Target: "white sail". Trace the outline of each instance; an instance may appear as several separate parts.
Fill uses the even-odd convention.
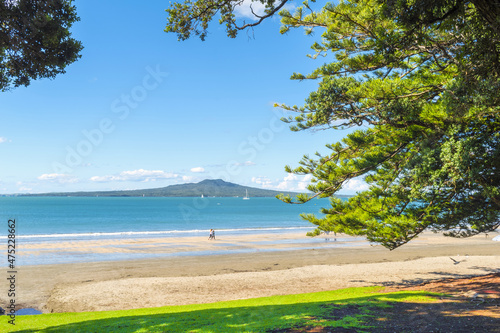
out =
[[[246,194],[244,198],[243,196],[243,200],[249,200],[250,198],[248,195],[248,190],[246,190]]]

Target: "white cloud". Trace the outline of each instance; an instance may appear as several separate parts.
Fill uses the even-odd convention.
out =
[[[273,188],[273,183],[269,178],[265,177],[252,177],[251,181],[256,184],[260,185],[263,188]]]
[[[299,176],[290,173],[285,177],[283,179],[278,185],[277,188],[284,191],[297,191],[302,192],[307,191],[307,184],[308,186],[312,177],[311,175]]]
[[[254,15],[263,16],[265,15],[265,5],[258,1],[244,0],[241,4],[235,7],[234,13],[237,18],[249,18],[255,21],[257,21],[259,18]],[[295,5],[286,3],[281,9],[286,9],[293,12],[296,7]],[[252,12],[253,9],[253,14]]]
[[[27,192],[31,192],[32,190],[32,188],[26,187],[22,186],[24,187],[21,187],[17,190],[20,192],[26,193]]]
[[[368,184],[361,179],[355,178],[357,179],[352,179],[347,182],[342,188],[343,191],[356,192],[368,190],[369,188]]]
[[[169,179],[176,178],[180,175],[176,174],[167,172],[160,170],[150,170],[138,169],[140,170],[124,171],[117,175],[95,176],[90,178],[91,181],[96,182],[128,181],[145,182],[161,180],[162,179]]]
[[[274,189],[282,191],[304,192],[308,192],[307,187],[310,183],[312,177],[311,175],[299,176],[293,174],[289,174],[281,180],[277,179],[274,181],[266,177],[261,176],[259,177],[254,177],[250,180],[256,184],[263,188],[270,189]]]
[[[265,5],[260,2],[253,2],[250,0],[244,0],[240,5],[236,6],[234,11],[236,16],[238,17],[245,18],[250,18],[255,20],[257,19],[255,15],[253,14],[254,13],[260,16],[264,15],[265,7]]]
[[[187,182],[192,182],[195,178],[196,177],[188,176],[182,176],[182,181]]]
[[[12,140],[8,140],[8,139],[4,137],[0,137],[0,143],[10,142]]]
[[[298,190],[303,191],[307,191],[307,187],[310,183],[310,181],[312,178],[312,176],[311,175],[307,175],[303,177],[300,179],[297,186]]]
[[[65,174],[61,174],[54,173],[50,174],[42,174],[41,176],[37,177],[39,180],[52,182],[55,183],[62,183],[60,184],[69,183],[74,183],[78,182],[78,179],[72,176]]]
[[[310,175],[300,176],[293,174],[289,174],[281,180],[276,187],[276,188],[283,191],[308,192],[307,187],[310,183],[312,176]],[[349,194],[351,195],[361,191],[367,190],[369,187],[367,183],[360,178],[356,178],[349,181],[345,184],[339,192],[339,194]],[[265,186],[268,187],[273,187],[271,186]]]
[[[194,173],[201,173],[205,172],[205,169],[202,167],[193,167],[195,168],[191,168],[190,171]]]

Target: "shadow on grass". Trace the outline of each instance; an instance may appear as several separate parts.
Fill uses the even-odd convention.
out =
[[[415,297],[429,296],[427,292],[400,292],[388,294],[375,294],[363,297],[356,297],[337,301],[315,302],[305,302],[293,304],[238,307],[229,307],[147,315],[138,315],[100,319],[95,319],[49,327],[44,329],[30,329],[17,331],[22,333],[43,332],[185,332],[330,332],[385,332],[389,331],[408,332],[474,332],[470,328],[481,322],[481,332],[497,332],[484,329],[500,327],[500,320],[495,317],[466,315],[460,317],[460,326],[449,325],[455,329],[439,330],[432,329],[436,323],[455,323],[457,320],[450,308],[432,303],[420,303],[415,301]],[[425,330],[413,330],[418,324]],[[39,316],[40,324],[44,321],[43,316]]]
[[[485,333],[490,332],[500,333],[500,300],[496,299],[484,300],[480,302],[469,299],[446,300],[433,303],[419,303],[409,302],[387,303],[392,307],[378,310],[375,317],[365,324],[374,327],[368,331],[373,333],[392,332],[445,332],[462,333],[481,332]]]
[[[411,279],[404,279],[400,281],[385,281],[387,282],[372,281],[364,279],[350,280],[352,282],[365,283],[371,285],[377,285],[387,287],[407,287],[421,285],[434,282],[444,280],[442,279],[449,280],[454,279],[454,280],[470,278],[476,276],[481,276],[481,274],[464,274],[435,271],[426,273],[426,275],[430,274],[434,275],[433,277],[421,278],[415,277]],[[500,269],[493,269],[485,267],[480,267],[476,266],[470,268],[475,269],[481,269],[487,274],[499,274]]]

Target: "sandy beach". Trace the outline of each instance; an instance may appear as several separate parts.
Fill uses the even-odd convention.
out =
[[[140,240],[136,243],[129,240],[120,240],[41,245],[25,248],[26,253],[46,253],[52,251],[88,251],[98,253],[118,251],[143,251],[160,255],[155,258],[128,260],[28,266],[18,267],[16,286],[18,308],[31,307],[47,313],[115,310],[197,303],[329,290],[351,287],[375,285],[406,285],[452,277],[476,276],[500,271],[500,243],[490,240],[497,234],[483,235],[465,239],[453,239],[437,234],[429,233],[398,249],[390,251],[380,246],[372,246],[361,240],[348,241],[343,245],[334,241],[310,243],[306,241],[304,234],[286,234],[282,242],[274,243],[265,241],[275,239],[277,235],[260,235],[258,239],[253,239],[251,235],[234,236],[230,239],[219,238],[213,242],[207,241],[206,237],[156,239]],[[8,290],[6,279],[1,279],[1,290]],[[0,301],[3,305],[6,301],[6,293],[1,293]],[[165,255],[177,252],[183,255]]]

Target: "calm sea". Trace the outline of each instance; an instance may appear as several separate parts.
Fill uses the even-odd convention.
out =
[[[91,239],[126,238],[169,236],[187,236],[207,233],[210,228],[217,229],[218,233],[244,233],[296,231],[302,229],[312,229],[311,225],[299,217],[300,213],[318,213],[321,206],[329,203],[326,199],[314,200],[302,205],[294,205],[286,204],[274,198],[253,198],[246,200],[239,198],[162,198],[128,197],[119,198],[103,197],[0,197],[0,211],[5,227],[0,228],[0,237],[7,236],[7,219],[16,219],[16,238],[23,239],[23,242],[63,241]]]
[[[366,243],[364,239],[352,237],[318,238],[277,237],[266,240],[254,236],[250,242],[238,243],[232,235],[286,234],[299,232],[305,234],[314,227],[299,217],[300,213],[319,213],[320,209],[328,205],[328,199],[316,199],[302,205],[290,205],[273,198],[253,198],[246,200],[239,198],[154,198],[136,197],[122,198],[100,197],[0,197],[0,226],[0,239],[6,240],[3,246],[7,247],[9,219],[15,219],[16,266],[99,261],[140,259],[156,257],[202,255],[315,248],[357,246]],[[192,236],[205,238],[211,228],[216,229],[216,235],[223,241],[210,243],[210,247],[184,244],[168,240],[172,237],[178,238]],[[84,242],[90,242],[91,247],[80,247]],[[6,261],[0,266],[8,265]]]

